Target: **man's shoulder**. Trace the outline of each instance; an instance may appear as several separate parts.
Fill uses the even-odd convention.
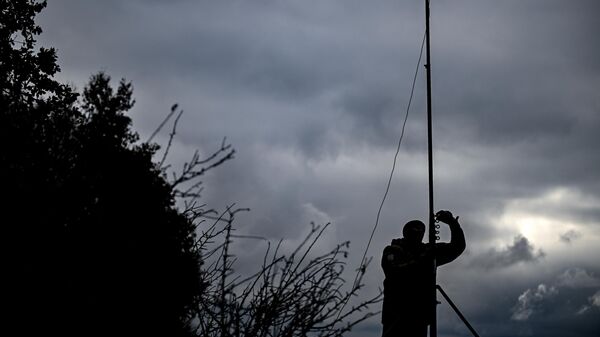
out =
[[[415,244],[408,244],[405,240],[401,239],[394,239],[391,244],[384,248],[384,254],[389,253],[404,253],[419,254],[427,251],[431,248],[426,243]]]

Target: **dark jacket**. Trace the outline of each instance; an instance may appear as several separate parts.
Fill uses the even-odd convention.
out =
[[[432,307],[430,305],[433,301],[431,289],[433,260],[433,253],[430,245],[422,243],[411,243],[403,238],[392,240],[391,244],[384,249],[381,264],[385,274],[384,287],[384,296],[382,318],[382,324],[408,322],[418,324],[429,324],[431,320]],[[451,235],[451,241],[447,243],[435,243],[436,266],[441,266],[454,260],[463,252],[466,246],[464,234],[458,223],[450,225]]]

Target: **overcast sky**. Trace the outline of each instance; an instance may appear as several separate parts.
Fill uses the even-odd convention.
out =
[[[135,128],[145,140],[177,102],[184,111],[169,161],[176,164],[185,161],[197,149],[206,154],[217,148],[224,136],[237,150],[236,159],[206,176],[204,201],[218,210],[233,202],[253,210],[237,218],[238,233],[297,242],[308,231],[310,222],[333,222],[320,246],[325,249],[340,241],[351,240],[350,270],[357,266],[373,226],[400,133],[424,30],[424,12],[422,0],[182,0],[72,1],[52,0],[38,19],[44,30],[40,44],[57,48],[62,72],[58,78],[81,89],[91,74],[103,69],[116,80],[123,77],[133,82],[137,104],[131,113]],[[438,270],[438,280],[482,336],[600,336],[600,72],[600,3],[596,0],[432,0],[432,49],[435,177],[435,206],[458,214],[467,237],[467,250],[457,261]],[[383,275],[378,262],[383,248],[400,233],[405,221],[427,217],[427,192],[425,78],[422,66],[391,190],[369,253],[375,261],[369,270],[365,298],[382,286]],[[440,337],[470,335],[444,303],[439,307]],[[236,249],[248,260],[262,255],[265,245],[261,241],[239,240]],[[380,335],[379,316],[362,324],[354,334],[368,337]],[[164,144],[169,136],[166,128],[155,140]],[[448,231],[442,230],[442,240],[448,240]]]

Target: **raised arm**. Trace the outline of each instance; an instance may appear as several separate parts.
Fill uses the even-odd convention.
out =
[[[458,221],[458,217],[453,217],[452,213],[448,211],[441,211],[436,214],[436,218],[440,221],[447,224],[450,229],[451,239],[449,243],[436,243],[436,263],[438,267],[454,260],[466,249],[466,243],[464,233]]]

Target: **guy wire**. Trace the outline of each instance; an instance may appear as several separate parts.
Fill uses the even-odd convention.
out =
[[[378,209],[375,223],[361,260],[361,263],[357,271],[356,277],[354,279],[352,288],[353,290],[357,286],[356,284],[361,273],[364,270],[366,262],[366,256],[374,235],[378,226],[381,212],[389,191],[396,165],[397,159],[404,135],[410,109],[414,93],[415,86],[421,63],[426,36],[426,32],[423,37],[420,49],[420,52],[413,80],[408,103],[399,139],[393,161],[393,163],[383,198]],[[347,298],[338,313],[336,320],[340,315],[350,298]]]

